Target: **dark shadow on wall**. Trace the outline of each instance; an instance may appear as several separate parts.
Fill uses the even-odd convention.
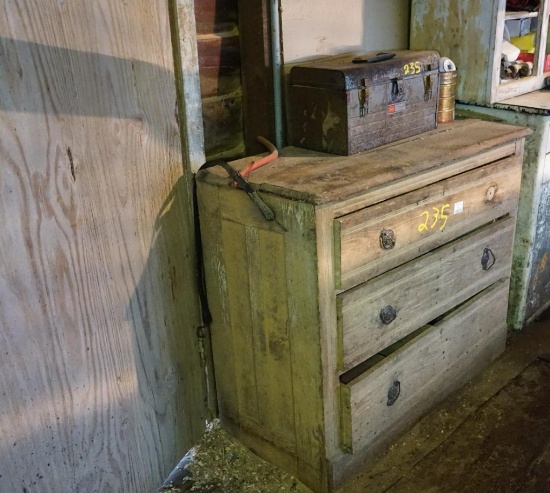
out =
[[[80,51],[13,39],[0,36],[0,79],[3,83],[0,87],[0,110],[29,113],[107,117],[134,119],[140,117],[140,96],[148,96],[143,100],[150,101],[152,93],[163,97],[161,89],[169,85],[174,86],[174,74],[160,66],[137,60],[114,57],[97,53]],[[162,139],[162,135],[155,136]]]
[[[198,309],[195,291],[195,275],[190,190],[183,176],[175,183],[158,215],[144,267],[123,313],[117,316],[132,321],[133,354],[124,361],[135,361],[139,395],[126,403],[116,402],[131,418],[110,424],[103,437],[95,437],[96,445],[105,440],[104,446],[86,448],[85,437],[77,443],[59,441],[59,448],[51,459],[37,451],[32,467],[46,478],[42,482],[43,492],[56,490],[55,484],[48,489],[45,481],[67,481],[70,468],[61,465],[59,474],[52,471],[54,464],[69,464],[77,470],[92,463],[111,468],[100,471],[108,485],[101,491],[114,491],[128,475],[139,476],[140,458],[148,457],[148,478],[153,471],[152,484],[141,484],[125,491],[141,491],[158,486],[196,439],[206,418],[204,380],[197,345],[196,329]],[[140,136],[164,147],[167,159],[181,159],[180,141],[175,113],[174,73],[162,67],[142,61],[80,51],[0,37],[0,112],[10,112],[10,122],[22,122],[16,114],[49,115],[52,127],[69,115],[97,118],[104,133],[113,120],[122,119],[134,122]],[[94,156],[84,155],[83,149],[93,148],[97,135],[86,134],[81,148],[76,143],[66,155],[74,178],[82,191],[80,206],[104,208],[94,218],[86,217],[76,227],[94,228],[101,237],[102,221],[119,222],[119,230],[124,231],[123,218],[110,218],[118,213],[101,203],[91,202],[84,189],[98,185],[93,179],[104,171],[105,192],[117,194],[116,181],[108,182],[117,172],[106,166],[94,170]],[[0,476],[0,491],[7,480],[6,490],[20,491],[29,472],[25,467],[30,462],[23,460],[33,448],[28,446],[23,455],[13,460],[15,465],[21,459],[20,478]],[[139,217],[138,210],[146,210],[142,197],[137,197],[145,182],[141,180],[128,186],[131,216]],[[108,422],[109,416],[74,416],[71,428],[98,428],[97,423]],[[155,177],[153,166],[146,158],[138,163],[124,161],[124,150],[117,149],[119,160],[129,167],[146,163],[145,176]],[[84,332],[104,329],[92,320],[89,326],[58,329]],[[26,437],[26,444],[43,444],[50,439],[50,432],[45,430],[43,437]],[[87,167],[88,184],[80,183],[78,162]],[[96,491],[75,483],[67,486],[67,491]],[[38,381],[43,377],[39,362],[30,367]],[[37,203],[37,213],[46,215],[47,204]],[[93,270],[109,270],[109,266],[87,266]],[[43,171],[38,166],[30,171],[39,176]],[[121,358],[113,347],[112,359]],[[24,143],[32,151],[36,151],[32,143]],[[38,401],[52,396],[36,395]],[[1,455],[9,458],[10,452],[6,449]],[[162,190],[159,179],[154,189]],[[27,354],[25,347],[20,347],[20,354]],[[74,369],[75,376],[86,369]],[[175,180],[172,174],[163,179]],[[78,385],[77,376],[71,383]],[[22,190],[31,196],[32,190]],[[65,429],[59,437],[67,436]],[[10,235],[9,227],[3,234]]]
[[[237,0],[195,0],[196,29],[198,36],[197,43],[201,88],[203,118],[205,133],[205,153],[209,158],[218,157],[234,158],[241,155],[243,150],[243,101],[241,77],[240,29],[238,22]]]
[[[262,136],[273,142],[275,141],[275,108],[273,82],[273,60],[271,50],[270,0],[238,0],[239,14],[239,27],[241,54],[243,97],[243,112],[244,134],[247,155],[265,152],[264,146],[257,141],[257,136]],[[285,29],[281,21],[281,30]],[[283,88],[283,98],[285,92]]]
[[[152,421],[159,423],[160,442],[169,443],[175,439],[177,459],[171,463],[172,468],[194,443],[197,436],[175,437],[170,420],[177,416],[184,430],[197,430],[197,421],[202,432],[207,419],[207,401],[205,373],[201,360],[197,334],[197,308],[199,304],[196,292],[197,281],[196,270],[189,271],[181,268],[188,263],[194,244],[194,239],[183,236],[182,221],[192,221],[187,207],[189,192],[186,181],[182,176],[176,183],[164,203],[156,219],[154,232],[146,264],[128,305],[127,317],[131,319],[135,329],[136,367],[143,399],[154,396]],[[153,298],[159,301],[154,305],[148,302]],[[170,466],[165,472],[165,476],[171,471]],[[150,292],[153,286],[156,293]]]
[[[409,43],[409,31],[411,0],[388,0],[381,2],[378,0],[364,0],[363,13],[363,44],[365,52],[371,52],[383,50],[404,50],[408,49]]]

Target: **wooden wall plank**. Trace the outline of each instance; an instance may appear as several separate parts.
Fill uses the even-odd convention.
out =
[[[237,9],[237,0],[211,0],[201,1],[195,0],[195,6],[202,101],[206,157],[210,160],[217,158],[233,158],[244,154],[243,131],[243,116],[241,90],[240,42]]]
[[[239,26],[241,46],[242,79],[243,91],[243,119],[244,139],[247,155],[265,152],[265,148],[257,142],[256,137],[260,135],[273,142],[275,137],[274,120],[273,79],[270,40],[269,4],[267,0],[238,0],[239,12]]]
[[[241,87],[240,55],[238,31],[234,30],[222,36],[206,35],[198,38],[198,47],[200,70],[201,95],[205,98],[232,93],[240,91]]]
[[[0,217],[3,226],[0,253],[0,491],[153,491],[201,432],[205,420],[203,380],[195,334],[197,311],[191,251],[192,233],[189,217],[188,180],[183,178],[181,140],[174,110],[176,97],[169,17],[166,3],[137,0],[133,2],[7,0],[0,8]]]
[[[228,31],[234,28],[238,22],[237,0],[201,0],[196,2],[195,7],[195,11],[197,30],[197,34],[208,34]]]
[[[203,99],[203,108],[205,144],[205,152],[208,159],[223,158],[225,157],[230,158],[244,154],[244,150],[242,132],[242,103],[240,93],[226,95],[219,97],[207,98]]]
[[[201,91],[203,99],[205,150],[208,159],[223,158],[232,158],[264,152],[265,148],[255,139],[260,135],[274,141],[274,117],[271,61],[269,35],[269,10],[267,0],[255,0],[244,2],[240,0],[195,0],[195,11],[200,63]]]
[[[194,0],[169,0],[168,5],[172,28],[172,39],[176,80],[177,103],[176,108],[177,116],[180,129],[181,142],[184,160],[188,168],[196,172],[205,161],[202,104],[200,92],[200,79],[198,67],[198,56],[194,10]],[[184,175],[190,188],[190,175]]]
[[[288,274],[284,267],[285,263],[282,257],[284,250],[284,234],[262,229],[250,228],[250,236],[257,238],[248,251],[248,258],[252,260],[250,270],[252,305],[256,307],[253,312],[255,372],[259,398],[259,421],[262,427],[272,430],[275,443],[292,443],[294,432],[294,419],[289,410],[294,408],[293,386],[291,379],[281,378],[292,366],[289,327],[279,321],[289,319],[288,307],[284,296]]]

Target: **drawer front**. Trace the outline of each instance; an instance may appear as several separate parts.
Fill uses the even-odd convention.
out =
[[[508,216],[406,264],[339,295],[337,299],[339,338],[341,346],[340,370],[346,371],[467,299],[502,278],[508,277],[510,273],[515,220]]]
[[[343,290],[348,289],[449,241],[475,228],[516,209],[521,177],[521,156],[514,156],[462,174],[342,217],[335,219],[335,260],[336,288]]]
[[[386,444],[401,433],[434,404],[469,379],[503,351],[506,338],[506,313],[508,294],[508,282],[499,281],[461,306],[434,326],[427,326],[423,332],[380,361],[349,383],[341,384],[341,442],[344,449],[351,453],[362,451]]]

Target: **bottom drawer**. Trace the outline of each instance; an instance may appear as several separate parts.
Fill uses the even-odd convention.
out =
[[[469,300],[436,323],[424,327],[373,357],[341,377],[341,440],[343,449],[352,453],[383,445],[400,434],[434,404],[479,371],[504,350],[507,331],[506,320],[509,281],[501,280]]]

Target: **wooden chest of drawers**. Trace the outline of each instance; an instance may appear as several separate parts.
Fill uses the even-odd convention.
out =
[[[223,425],[260,456],[289,471],[316,492],[332,491],[451,390],[459,386],[503,351],[506,337],[506,316],[513,241],[525,128],[465,119],[427,133],[350,157],[338,157],[287,147],[276,161],[252,173],[249,179],[276,217],[269,222],[244,192],[234,188],[222,169],[209,169],[198,174],[198,193],[208,295],[213,318],[211,330],[220,415]],[[253,159],[243,159],[232,164],[240,170]]]

